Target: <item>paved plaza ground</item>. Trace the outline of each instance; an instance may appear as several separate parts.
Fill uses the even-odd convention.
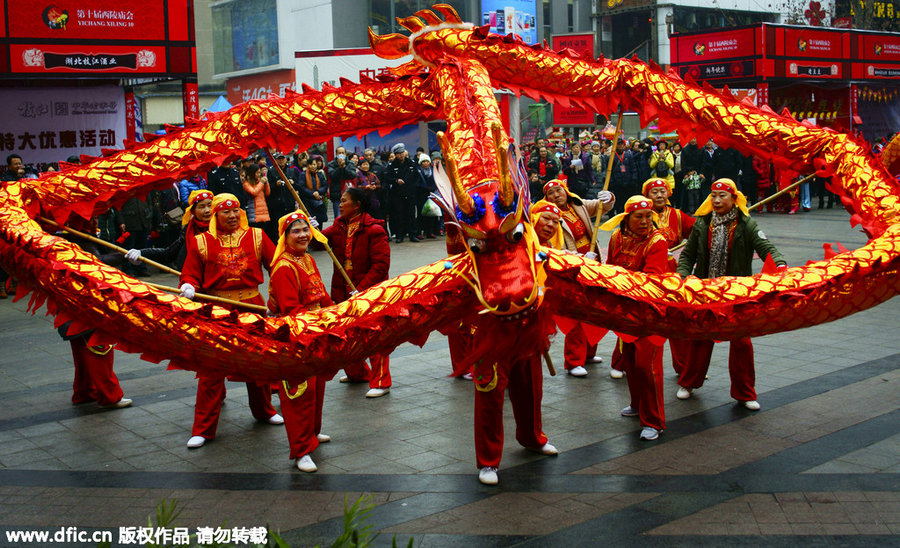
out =
[[[375,506],[370,521],[386,546],[392,538],[426,546],[900,546],[900,298],[831,324],[754,339],[760,412],[739,409],[728,395],[727,342],[716,346],[707,383],[687,402],[675,399],[676,381],[666,350],[665,382],[667,429],[658,442],[639,442],[639,422],[618,415],[629,399],[625,380],[612,380],[605,365],[592,366],[586,379],[544,373],[543,428],[561,454],[549,458],[524,451],[515,443],[511,409],[506,406],[506,442],[498,487],[486,487],[477,481],[472,429],[473,389],[469,382],[447,378],[450,368],[446,339],[435,332],[422,348],[404,344],[391,355],[393,389],[387,397],[365,400],[366,386],[327,383],[323,430],[334,438],[313,454],[320,471],[307,475],[293,468],[283,428],[253,422],[242,385],[230,383],[217,438],[199,450],[187,450],[196,383],[192,374],[117,352],[115,368],[132,407],[116,411],[70,403],[73,370],[69,345],[58,337],[48,316],[27,314],[24,302],[0,301],[0,482],[0,545],[35,546],[8,542],[5,532],[76,526],[89,531],[145,526],[160,500],[175,500],[183,510],[175,525],[187,527],[272,527],[294,546],[328,545],[342,532],[343,503],[369,493]],[[846,211],[828,209],[797,215],[758,215],[760,226],[793,266],[823,257],[822,243],[839,241],[851,250],[866,242],[863,234],[849,226]],[[392,276],[445,256],[442,242],[392,244]],[[550,354],[562,371],[562,336],[557,336]],[[598,351],[608,362],[615,338],[606,336]],[[317,259],[326,279],[331,275],[326,255],[318,252]],[[159,274],[150,279],[171,284],[172,277]]]

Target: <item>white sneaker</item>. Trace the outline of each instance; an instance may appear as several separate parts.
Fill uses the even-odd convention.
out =
[[[643,428],[640,434],[640,440],[651,441],[658,439],[660,431],[654,428],[650,427],[643,427]]]
[[[339,381],[341,383],[348,383],[349,381],[349,376],[345,375],[341,377],[340,376]]]
[[[323,434],[319,433],[321,434],[317,434],[317,439],[319,443],[327,443],[331,441],[331,437],[329,435]]]
[[[296,467],[301,471],[309,473],[316,472],[317,470],[317,466],[311,458],[309,454],[307,454],[297,459],[296,463]]]
[[[461,378],[465,380],[471,381],[473,378],[473,374],[470,372],[466,372],[468,373],[463,374]]]
[[[557,455],[559,452],[556,447],[549,443],[545,443],[538,451],[544,455]]]
[[[134,400],[127,398],[123,398],[118,401],[114,403],[105,405],[100,405],[99,407],[107,409],[114,409],[125,408],[131,406]]]
[[[627,406],[621,410],[621,415],[625,417],[635,417],[639,416],[639,412],[631,406],[629,406],[631,405]]]
[[[589,357],[586,359],[586,363],[590,363],[595,364],[603,363],[603,358],[599,356],[591,356],[593,357]]]
[[[676,396],[678,399],[685,400],[690,398],[692,394],[692,389],[683,387],[679,387],[678,392],[677,390]]]
[[[610,377],[614,379],[620,379],[624,377],[625,373],[622,371],[612,368],[610,368]]]
[[[284,424],[284,420],[282,416],[281,415],[276,413],[268,418],[267,421],[269,424],[276,425],[282,425]]]
[[[487,485],[497,485],[499,482],[498,474],[497,473],[498,469],[494,467],[484,467],[479,470],[478,478],[481,483]]]
[[[389,393],[390,389],[389,387],[387,388],[373,388],[368,391],[365,396],[367,398],[378,398],[383,396]]]
[[[756,411],[760,410],[761,407],[757,400],[751,400],[749,401],[744,401],[740,402],[745,408],[752,411]]]
[[[187,446],[189,449],[193,449],[202,447],[206,443],[206,438],[199,436],[193,436],[187,441]]]
[[[568,370],[568,374],[575,377],[583,377],[587,376],[588,372],[583,366],[578,366]]]

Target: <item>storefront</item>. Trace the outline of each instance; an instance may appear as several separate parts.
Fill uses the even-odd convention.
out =
[[[898,110],[898,91],[900,87],[900,34],[868,31],[768,24],[760,24],[721,31],[677,34],[672,37],[672,66],[681,76],[718,87],[753,89],[756,105],[767,104],[778,113],[786,109],[797,119],[808,119],[819,125],[846,131],[861,131],[867,139],[874,140],[900,128],[900,114]]]
[[[140,121],[133,87],[152,82],[178,80],[182,82],[184,115],[199,117],[192,0],[82,0],[73,5],[25,0],[7,0],[0,10],[0,100],[4,106],[0,120],[0,157],[16,153],[27,163],[51,163],[77,154],[100,155],[103,149],[122,148],[126,141],[140,138]]]

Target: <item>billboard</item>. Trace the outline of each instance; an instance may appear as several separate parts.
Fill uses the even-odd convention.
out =
[[[17,89],[13,88],[0,90],[0,99],[6,107],[4,116],[0,121],[0,158],[12,153],[19,154],[25,163],[52,162],[81,154],[100,156],[102,148],[123,148],[126,132],[126,107],[124,90],[116,86],[65,88],[67,87]]]
[[[676,35],[672,37],[673,64],[692,63],[706,63],[717,60],[752,56],[761,54],[757,47],[755,28],[741,28],[724,31],[699,34],[681,35]]]
[[[79,75],[97,77],[146,76],[153,75],[180,78],[196,75],[192,13],[192,0],[7,0],[0,9],[6,25],[0,28],[0,58],[8,59],[8,63],[0,63],[0,71],[16,74],[46,77]]]
[[[534,45],[537,41],[536,16],[537,10],[535,0],[482,0],[481,4],[482,20],[481,24],[490,26],[490,32],[502,35],[513,34],[518,36],[526,43]]]
[[[586,126],[595,124],[595,111],[573,105],[566,107],[556,103],[553,108],[553,126]],[[552,39],[552,47],[555,52],[563,49],[571,49],[594,60],[594,33],[578,33],[576,34],[554,35]]]
[[[233,105],[256,99],[265,99],[270,94],[284,95],[286,89],[296,91],[297,87],[295,73],[291,68],[232,78],[228,79],[226,85],[226,99]]]
[[[340,85],[339,79],[343,77],[358,82],[364,76],[374,79],[380,74],[385,73],[389,67],[396,67],[404,63],[405,59],[389,60],[381,58],[373,54],[369,48],[357,48],[355,49],[326,50],[295,52],[295,74],[297,85],[305,84],[318,90],[322,90],[322,83],[326,83],[336,87]]]

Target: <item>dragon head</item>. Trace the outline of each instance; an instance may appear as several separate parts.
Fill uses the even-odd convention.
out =
[[[528,186],[521,165],[514,156],[512,147],[506,148],[499,122],[491,127],[493,147],[497,162],[499,175],[496,179],[489,178],[467,188],[461,182],[454,153],[446,136],[442,132],[437,135],[443,151],[444,165],[435,167],[435,178],[439,193],[437,201],[453,221],[448,222],[459,231],[465,250],[471,261],[475,277],[470,283],[481,302],[490,313],[502,316],[511,316],[527,310],[537,303],[540,294],[537,279],[536,253],[539,242],[526,213],[529,201]]]

